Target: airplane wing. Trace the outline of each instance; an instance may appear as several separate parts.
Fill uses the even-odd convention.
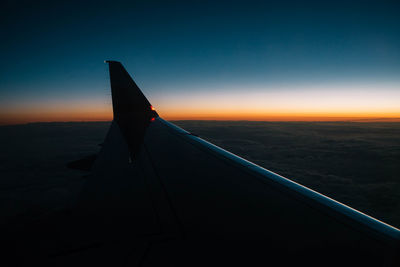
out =
[[[121,64],[115,61],[108,61],[110,73],[114,118],[99,154],[95,159],[85,185],[76,204],[69,217],[60,224],[53,224],[51,242],[34,243],[38,250],[51,251],[44,256],[30,256],[29,261],[33,259],[55,266],[87,265],[132,266],[227,266],[231,265],[254,266],[291,266],[295,265],[318,266],[400,266],[399,254],[400,230],[235,155],[204,140],[162,119],[157,113]]]

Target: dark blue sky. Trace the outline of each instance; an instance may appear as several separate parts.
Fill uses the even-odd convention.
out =
[[[3,63],[0,67],[0,103],[3,107],[2,112],[8,109],[16,109],[22,105],[44,106],[50,102],[69,103],[81,99],[95,99],[108,102],[107,68],[103,61],[109,59],[121,61],[149,97],[163,103],[156,97],[193,93],[197,95],[211,91],[235,92],[246,89],[271,91],[278,90],[297,90],[301,87],[330,84],[339,84],[343,90],[348,84],[360,86],[373,83],[380,88],[389,85],[394,91],[400,83],[400,2],[396,1],[156,1],[129,2],[111,1],[72,2],[7,1],[1,7],[1,36],[0,49]]]

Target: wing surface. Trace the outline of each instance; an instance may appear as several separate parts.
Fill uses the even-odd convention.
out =
[[[217,265],[237,264],[258,266],[264,264],[288,265],[301,264],[320,266],[354,265],[363,266],[392,265],[398,251],[399,231],[364,214],[240,158],[209,143],[161,119],[157,118],[148,128],[144,141],[144,150],[164,190],[175,218],[181,238],[169,243],[153,245],[145,258],[150,262],[149,266],[161,264],[160,259],[171,258],[175,265],[192,265],[197,262],[201,265],[209,265],[211,261]]]

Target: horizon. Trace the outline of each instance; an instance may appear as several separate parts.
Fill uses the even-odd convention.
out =
[[[329,120],[323,119],[319,120],[315,118],[301,119],[291,119],[283,120],[278,118],[274,120],[274,119],[265,120],[243,119],[165,119],[173,122],[189,122],[193,121],[206,122],[260,122],[283,123],[400,123],[400,118],[342,118],[338,118],[334,117]],[[77,123],[112,123],[112,118],[110,119],[86,120],[65,120],[43,121],[17,122],[7,123],[0,123],[0,127],[5,126],[13,126],[33,124],[38,124]]]

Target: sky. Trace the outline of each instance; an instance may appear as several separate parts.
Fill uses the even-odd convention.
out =
[[[42,121],[84,121],[112,119],[110,89],[107,64],[103,60],[118,60],[123,64],[160,115],[166,119],[269,120],[330,120],[400,118],[400,1],[155,1],[115,1],[3,1],[0,10],[0,53],[2,61],[0,65],[0,125]]]

